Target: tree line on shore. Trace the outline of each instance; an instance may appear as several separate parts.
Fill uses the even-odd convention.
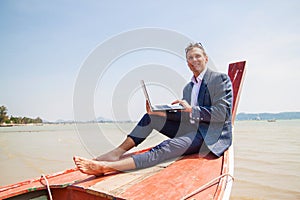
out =
[[[41,118],[39,117],[38,117],[34,119],[26,117],[18,117],[10,116],[10,118],[7,114],[8,109],[4,106],[0,106],[0,124],[26,124],[37,123],[41,123],[43,122]]]

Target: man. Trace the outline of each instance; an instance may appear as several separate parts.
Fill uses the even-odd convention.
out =
[[[217,157],[221,156],[226,149],[228,149],[232,142],[232,127],[231,123],[232,89],[230,78],[225,74],[215,72],[207,68],[208,57],[204,49],[200,43],[195,43],[189,45],[186,49],[186,57],[188,65],[193,74],[191,82],[186,85],[183,91],[183,99],[174,101],[173,104],[180,103],[185,109],[180,112],[152,112],[147,101],[146,108],[147,112],[121,145],[113,150],[92,160],[75,156],[73,159],[79,170],[83,173],[94,175],[102,175],[106,173],[118,171],[137,169],[153,166],[166,160],[188,154],[197,153],[204,155],[211,152]],[[153,129],[156,130],[170,138],[145,153],[130,156],[122,159],[122,155],[133,147],[138,145],[146,139]]]

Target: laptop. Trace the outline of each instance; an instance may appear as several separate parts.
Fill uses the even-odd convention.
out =
[[[145,97],[148,102],[151,109],[151,111],[155,112],[156,111],[174,111],[186,109],[181,105],[177,104],[171,105],[173,104],[159,105],[152,105],[150,100],[149,95],[146,88],[145,82],[142,80],[141,79],[141,83]]]

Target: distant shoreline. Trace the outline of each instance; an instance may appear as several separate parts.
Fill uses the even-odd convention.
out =
[[[6,127],[21,126],[41,126],[45,124],[43,123],[30,123],[26,124],[0,124],[0,127]]]
[[[0,127],[6,127],[23,126],[35,126],[52,125],[59,125],[76,124],[103,124],[120,123],[137,123],[137,121],[108,121],[92,122],[93,121],[81,122],[70,121],[66,122],[49,122],[37,123],[19,124],[0,124]]]
[[[238,113],[236,117],[237,122],[238,121],[251,120],[287,120],[300,119],[300,112],[282,112],[278,113]],[[45,121],[44,124],[57,124],[76,123],[134,123],[138,121],[125,120],[121,121],[115,121],[111,119],[100,117],[99,117],[95,120],[82,121],[64,120],[58,120],[53,122],[49,121]]]
[[[272,121],[281,120],[287,120],[300,119],[300,112],[282,112],[278,113],[240,113],[236,116],[236,120],[240,121],[247,120],[274,120]]]
[[[238,113],[236,117],[236,121],[260,121],[275,122],[279,120],[295,120],[300,119],[300,112],[283,112],[279,113]],[[114,123],[137,123],[137,121],[126,120],[122,121],[116,121],[100,117],[99,116],[98,120],[92,121],[94,120],[86,121],[62,120],[52,122],[50,121],[45,121],[41,123],[26,123],[22,124],[14,123],[4,124],[6,123],[0,124],[0,127],[4,127],[25,126],[42,126],[47,124],[51,125],[52,124],[64,124],[62,125],[69,124],[82,124],[101,123],[105,124]]]
[[[53,125],[66,125],[83,124],[105,124],[122,123],[124,124],[129,123],[138,123],[135,121],[111,121],[107,122],[48,122],[44,123],[20,124],[1,124],[0,127],[5,127],[3,128],[10,127],[27,126],[36,126]],[[300,120],[300,119],[269,119],[271,120],[265,119],[236,119],[236,121],[243,122],[248,122],[246,121],[253,122],[257,121],[266,122],[272,122],[285,121]]]

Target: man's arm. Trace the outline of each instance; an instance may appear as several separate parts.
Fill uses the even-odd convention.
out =
[[[149,103],[146,99],[146,112],[150,115],[155,115],[163,117],[167,117],[166,112],[159,111],[155,112],[152,111],[150,107]]]
[[[210,94],[211,102],[211,106],[196,106],[192,108],[192,119],[201,122],[201,121],[206,122],[224,122],[229,119],[230,119],[231,114],[232,96],[232,85],[229,77],[225,74],[221,74],[217,76],[216,76],[213,83],[209,83],[212,85],[208,85],[208,89]]]
[[[232,87],[230,79],[226,74],[220,74],[214,78],[214,82],[209,84],[212,84],[208,86],[209,96],[211,101],[211,105],[199,106],[195,106],[191,107],[186,100],[176,100],[172,104],[179,103],[185,107],[184,114],[183,112],[179,112],[175,114],[167,114],[167,119],[177,120],[181,119],[181,115],[189,113],[190,118],[195,121],[202,122],[224,122],[229,119],[231,115],[232,93]],[[184,117],[188,119],[189,117]]]

